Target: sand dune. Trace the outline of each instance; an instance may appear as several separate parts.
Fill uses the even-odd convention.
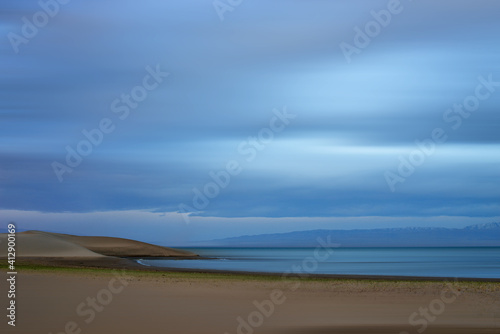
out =
[[[187,251],[154,245],[129,239],[109,237],[79,236],[52,233],[56,236],[79,245],[97,253],[110,256],[127,257],[166,257],[189,256],[196,256],[196,254]]]
[[[16,257],[102,257],[103,255],[94,252],[82,246],[58,237],[49,233],[34,231],[16,233]],[[5,245],[7,244],[7,234],[0,234],[0,244]],[[7,247],[0,247],[0,257],[7,257]]]
[[[68,257],[91,258],[108,256],[125,257],[173,257],[196,256],[196,254],[186,251],[164,247],[127,239],[108,237],[78,236],[38,231],[17,232],[16,239],[16,257]],[[0,234],[0,244],[6,245],[7,241],[7,234]],[[0,247],[0,257],[7,257],[7,247]]]

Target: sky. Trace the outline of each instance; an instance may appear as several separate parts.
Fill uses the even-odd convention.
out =
[[[283,232],[321,228],[336,229],[429,226],[459,227],[500,220],[500,113],[500,26],[498,1],[424,0],[357,1],[313,0],[209,0],[131,1],[23,0],[0,3],[0,217],[3,225],[15,220],[19,228],[92,235],[111,235],[176,245],[184,242],[249,234]]]

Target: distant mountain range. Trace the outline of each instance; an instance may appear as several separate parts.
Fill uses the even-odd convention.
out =
[[[314,230],[272,234],[251,235],[197,242],[195,246],[239,247],[318,247],[318,238],[325,240],[329,237],[332,243],[340,244],[340,247],[463,247],[500,246],[500,223],[493,223],[474,225],[459,229],[451,228],[443,228],[421,227],[347,230]]]
[[[342,247],[490,247],[495,246],[500,248],[500,222],[491,223],[472,225],[461,229],[449,228],[416,227],[400,228],[341,230],[313,230],[284,233],[252,235],[196,242],[189,244],[190,247],[314,247],[318,246],[317,238],[328,239]],[[0,233],[7,233],[7,229],[1,228]],[[25,230],[18,228],[17,233]]]

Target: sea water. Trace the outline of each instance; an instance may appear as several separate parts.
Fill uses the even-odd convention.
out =
[[[301,271],[316,274],[367,275],[379,275],[475,278],[500,278],[500,247],[486,247],[444,248],[334,248],[329,251],[323,249],[307,248],[184,248],[209,259],[179,260],[159,259],[141,259],[139,263],[152,266],[198,269],[280,273]]]

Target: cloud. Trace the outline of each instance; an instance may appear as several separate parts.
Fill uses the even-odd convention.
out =
[[[325,1],[246,1],[221,22],[209,1],[113,2],[70,2],[16,55],[5,38],[0,50],[0,113],[2,137],[0,141],[0,208],[47,212],[82,212],[132,210],[176,211],[180,203],[192,204],[193,188],[201,188],[210,181],[209,172],[221,170],[232,158],[241,161],[244,171],[197,215],[225,217],[433,216],[437,215],[492,216],[498,209],[498,158],[499,92],[494,92],[456,132],[442,119],[445,111],[474,92],[479,76],[489,76],[500,81],[496,32],[500,24],[496,17],[497,1],[482,1],[478,4],[462,1],[405,3],[405,10],[348,65],[337,44],[352,40],[355,26],[362,26],[371,18],[370,11],[384,8],[386,1],[364,1],[348,3]],[[450,139],[392,194],[384,179],[384,171],[398,168],[398,156],[408,154],[437,127],[444,128]],[[68,146],[74,148],[83,139],[82,130],[96,129],[103,118],[112,118],[117,128],[59,184],[51,165],[55,161],[64,163]],[[171,75],[122,122],[110,108],[114,100],[141,83],[146,67],[158,64]],[[249,164],[238,150],[238,145],[268,125],[274,109],[285,105],[298,116],[283,132],[277,133],[273,141]],[[37,3],[1,4],[2,20],[0,33],[20,32],[23,15],[28,17],[40,9]]]

